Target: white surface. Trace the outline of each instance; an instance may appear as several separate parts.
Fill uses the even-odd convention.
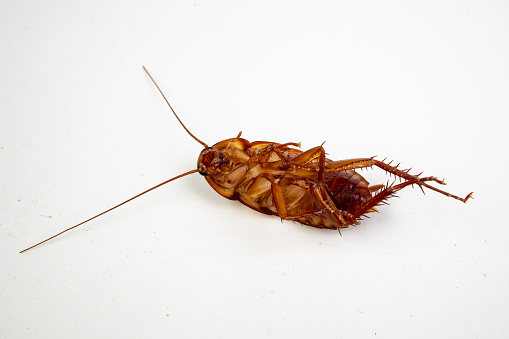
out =
[[[440,1],[411,5],[404,2],[255,2],[149,2],[3,1],[0,16],[0,107],[0,242],[0,336],[4,338],[275,337],[506,337],[508,333],[509,230],[505,208],[509,101],[508,2]],[[259,214],[215,194],[199,174],[181,179],[34,250],[19,255],[18,251],[164,180],[195,167],[201,146],[184,134],[140,66],[147,65],[188,127],[209,145],[242,132],[248,140],[301,141],[305,149],[325,142],[330,159],[378,155],[402,162],[402,166],[447,179],[447,190],[462,196],[473,190],[476,198],[465,205],[435,193],[408,189],[360,226],[337,232],[313,229]],[[386,176],[371,170],[367,177],[386,182]]]

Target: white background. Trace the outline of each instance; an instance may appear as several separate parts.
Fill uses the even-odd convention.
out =
[[[509,330],[509,226],[506,209],[509,94],[509,4],[505,1],[364,1],[261,1],[197,1],[3,1],[0,16],[0,336],[30,338],[249,337],[383,337],[507,337]],[[194,168],[202,147],[183,131],[140,66],[144,65],[150,70],[190,130],[209,145],[242,132],[248,140],[301,141],[304,149],[324,143],[330,159],[371,156],[388,157],[417,172],[446,178],[448,191],[463,196],[473,190],[475,199],[465,204],[435,193],[409,189],[359,226],[336,232],[311,228],[260,214],[216,194],[198,174],[178,180],[25,254],[17,252],[171,177]],[[374,184],[389,180],[380,170],[364,172]]]

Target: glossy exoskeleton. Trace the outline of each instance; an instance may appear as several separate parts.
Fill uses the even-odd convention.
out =
[[[181,121],[160,89],[147,70],[143,67],[167,103],[174,115],[191,137],[205,147],[199,155],[197,169],[179,175],[155,186],[93,217],[63,231],[22,251],[26,251],[106,213],[138,197],[170,182],[187,175],[199,172],[216,192],[228,199],[236,200],[261,213],[279,216],[283,219],[296,221],[314,227],[340,230],[358,222],[367,213],[376,211],[376,206],[383,203],[397,192],[408,186],[417,185],[422,189],[427,188],[464,202],[473,196],[471,192],[463,199],[430,185],[431,182],[446,184],[435,177],[422,177],[415,175],[372,157],[335,161],[326,158],[324,148],[320,146],[304,151],[299,150],[300,143],[250,142],[240,137],[241,132],[237,137],[221,141],[210,147],[192,134]],[[402,180],[399,184],[371,185],[356,170],[376,166]]]

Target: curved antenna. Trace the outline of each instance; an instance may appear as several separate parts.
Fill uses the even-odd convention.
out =
[[[65,230],[46,239],[19,252],[22,253],[42,244],[66,232],[71,230],[92,220],[129,202],[149,192],[170,182],[185,176],[195,173],[199,172],[199,168],[191,171],[179,175],[163,182],[143,192],[138,194],[127,200],[101,213],[80,223]]]
[[[207,144],[203,142],[191,133],[183,123],[178,116],[167,99],[164,94],[151,75],[145,67],[146,66],[142,66],[144,70],[147,74],[158,90],[166,102],[177,119],[182,126],[190,136],[206,148],[209,148]]]

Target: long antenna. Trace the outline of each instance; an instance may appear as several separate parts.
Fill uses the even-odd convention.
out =
[[[64,233],[69,231],[90,221],[119,207],[149,192],[170,182],[185,176],[195,173],[199,172],[199,168],[191,171],[184,173],[172,178],[165,181],[143,192],[138,194],[127,200],[101,213],[78,224],[73,226],[38,243],[19,252],[21,253],[25,252],[50,240]],[[174,110],[162,91],[144,65],[143,67],[144,71],[145,71],[160,93],[183,128],[187,131],[189,135],[206,148],[208,148],[207,144],[206,144],[193,135],[186,127],[180,119]]]
[[[185,176],[195,173],[199,171],[199,169],[196,169],[179,175],[163,182],[143,192],[138,194],[127,200],[95,216],[84,221],[65,230],[46,239],[19,252],[22,253],[42,244],[66,232],[71,230],[92,220],[123,205],[130,201],[131,201],[149,192],[170,182]]]
[[[190,136],[206,148],[209,148],[207,144],[203,142],[191,133],[183,123],[178,116],[167,99],[164,94],[155,81],[151,75],[145,67],[146,66],[142,66],[144,70],[152,81],[166,102],[177,119],[182,126],[187,132]]]

